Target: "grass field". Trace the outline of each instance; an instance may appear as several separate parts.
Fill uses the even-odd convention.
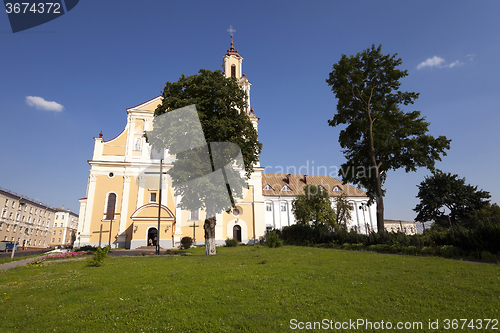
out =
[[[192,256],[159,256],[107,258],[104,267],[87,267],[85,261],[52,263],[41,267],[22,267],[0,272],[0,332],[287,332],[315,326],[319,332],[328,325],[328,330],[335,331],[335,325],[365,320],[356,330],[380,332],[391,322],[394,332],[420,332],[465,331],[482,332],[487,323],[484,319],[500,319],[500,265],[464,262],[434,257],[417,257],[379,254],[375,253],[288,246],[272,249],[264,247],[242,246],[234,248],[219,248],[217,256],[206,257],[203,248],[189,250]],[[500,324],[491,321],[486,332],[500,331]],[[410,323],[416,329],[396,329],[397,322]],[[429,329],[429,320],[434,323],[439,320],[437,330]],[[453,319],[458,319],[458,329],[452,329]],[[460,319],[467,319],[463,331]],[[446,318],[451,329],[445,330]],[[372,330],[367,322],[372,322]]]

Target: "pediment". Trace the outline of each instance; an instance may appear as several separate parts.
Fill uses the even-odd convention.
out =
[[[153,113],[156,109],[158,105],[162,103],[163,96],[158,96],[154,98],[136,106],[127,109],[127,112],[138,112],[136,111],[143,112],[148,112]]]
[[[151,203],[138,208],[132,215],[131,219],[135,221],[148,220],[158,220],[158,204],[154,203]],[[161,220],[174,220],[175,216],[166,206],[162,205],[161,212]]]

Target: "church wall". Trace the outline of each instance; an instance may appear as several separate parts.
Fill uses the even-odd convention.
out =
[[[102,231],[109,231],[110,221],[103,221],[105,215],[107,199],[109,193],[116,193],[115,219],[113,222],[113,233],[118,231],[121,217],[122,187],[123,189],[123,177],[117,176],[110,178],[106,175],[98,175],[96,178],[96,191],[94,197],[94,206],[92,211],[90,235],[90,243],[99,243],[100,239],[102,244],[105,238],[105,244],[107,244],[109,239],[109,233],[104,233],[100,237],[100,229],[102,223]]]
[[[104,145],[102,155],[106,155],[125,156],[126,142],[126,141],[128,130],[126,129],[115,138],[109,141],[105,142],[104,141]]]
[[[122,216],[123,219],[126,219],[126,229],[125,227],[126,236],[125,240],[126,244],[126,248],[128,243],[129,245],[132,238],[132,234],[131,227],[132,223],[131,216],[135,212],[136,208],[137,199],[138,193],[138,181],[137,177],[130,177],[130,181],[131,185],[129,191],[129,197],[127,210],[126,215]]]

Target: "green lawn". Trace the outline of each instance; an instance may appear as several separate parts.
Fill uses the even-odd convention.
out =
[[[22,267],[0,272],[0,332],[247,332],[314,331],[298,329],[309,322],[320,322],[325,325],[339,325],[360,319],[371,322],[375,326],[392,322],[394,332],[411,331],[415,332],[464,331],[445,328],[445,319],[458,319],[459,329],[463,323],[459,319],[467,319],[465,329],[472,319],[500,319],[500,265],[464,262],[434,257],[415,257],[340,250],[288,246],[272,249],[262,247],[242,246],[234,248],[218,248],[218,256],[206,257],[203,248],[189,250],[193,256],[160,256],[107,258],[104,267],[87,267],[85,261],[53,263],[40,267]],[[422,322],[422,329],[409,330],[395,329],[396,322]],[[428,330],[429,321],[439,320],[439,330]],[[500,327],[494,322],[490,322],[488,331],[499,331]],[[357,330],[380,332],[384,330],[359,326]]]

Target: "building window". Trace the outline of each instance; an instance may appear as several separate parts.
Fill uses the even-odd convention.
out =
[[[231,77],[236,77],[236,65],[232,64],[234,65],[231,65]]]
[[[7,209],[5,207],[2,212],[2,218],[6,218],[7,213]]]
[[[61,241],[61,238],[58,238],[58,243],[62,242]]]
[[[56,219],[58,219],[58,217],[60,216],[56,215]]]
[[[0,232],[3,228],[3,223],[0,222]]]
[[[232,212],[233,215],[235,216],[239,216],[240,214],[240,210],[238,208],[234,208]]]
[[[270,211],[268,212],[272,211],[272,203],[266,203],[266,211]]]
[[[264,188],[263,190],[273,190],[273,189],[268,183]]]
[[[15,201],[13,201],[12,204],[12,208],[15,208]]]
[[[291,191],[291,189],[287,186],[289,185],[285,185],[282,189],[282,191]]]
[[[281,202],[280,207],[280,208],[282,212],[287,211],[287,203],[285,202]]]
[[[152,192],[151,194],[150,192],[150,202],[156,202],[157,198],[157,194],[156,192]]]
[[[55,238],[52,238],[52,243],[56,242],[55,241]]]
[[[105,219],[107,220],[111,220],[114,219],[115,210],[116,198],[116,194],[112,193],[111,192],[108,196],[108,200],[107,204],[106,215]]]
[[[59,233],[60,236],[62,234],[62,230],[60,230]]]
[[[9,205],[8,204],[8,199],[6,199],[5,202],[5,206]]]
[[[56,231],[54,229],[53,234],[54,235],[56,235]]]
[[[199,220],[199,210],[193,210],[191,211],[190,212],[190,220]]]

